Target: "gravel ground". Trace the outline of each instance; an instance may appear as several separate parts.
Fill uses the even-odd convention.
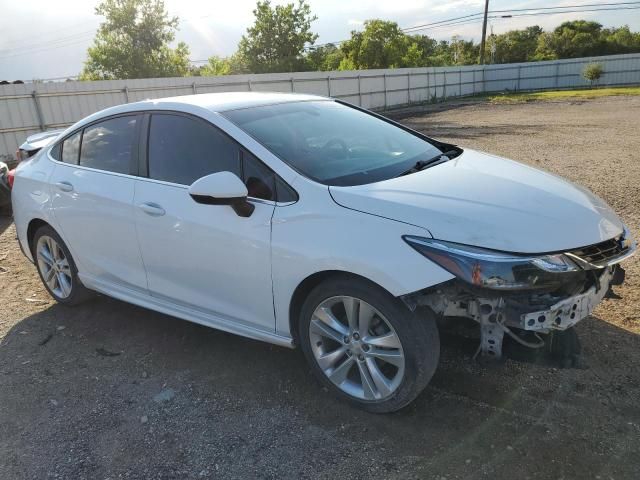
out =
[[[475,346],[453,340],[444,345],[440,367],[431,384],[412,406],[397,414],[381,416],[367,414],[334,400],[312,377],[300,352],[240,338],[102,297],[72,310],[50,302],[33,268],[19,252],[12,223],[0,221],[0,479],[45,478],[198,478],[397,478],[640,479],[640,264],[636,258],[627,263],[627,284],[615,290],[622,298],[603,302],[590,318],[578,325],[587,369],[564,369],[509,360],[497,365],[483,365],[471,360]],[[517,105],[451,104],[426,112],[404,113],[401,121],[433,136],[466,146],[510,157],[559,174],[588,187],[608,201],[640,238],[640,97],[617,97],[577,103],[533,103]]]

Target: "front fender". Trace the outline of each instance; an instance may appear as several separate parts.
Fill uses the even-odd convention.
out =
[[[402,235],[431,236],[427,230],[404,223],[348,209],[338,205],[331,200],[328,188],[305,189],[305,194],[299,202],[288,206],[276,207],[273,218],[272,237],[272,270],[277,333],[289,335],[289,307],[296,288],[307,278],[316,273],[327,271],[339,271],[355,274],[368,279],[385,289],[394,296],[399,296],[429,287],[449,280],[454,277],[442,268],[426,259],[403,241]]]

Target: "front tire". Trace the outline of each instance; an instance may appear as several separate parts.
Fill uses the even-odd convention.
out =
[[[410,311],[402,302],[378,286],[363,279],[347,277],[325,281],[312,290],[301,309],[299,328],[301,347],[316,377],[337,396],[360,408],[373,413],[385,413],[399,410],[414,400],[426,386],[435,372],[438,362],[440,345],[437,327],[433,316],[427,314],[419,316]]]
[[[80,281],[78,277],[78,271],[70,252],[64,242],[54,229],[46,224],[37,230],[34,236],[32,244],[32,253],[39,274],[43,284],[51,296],[59,303],[71,306],[77,305],[91,297],[91,292]]]

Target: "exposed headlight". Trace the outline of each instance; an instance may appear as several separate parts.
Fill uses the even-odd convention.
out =
[[[538,289],[547,289],[559,287],[575,278],[576,272],[581,275],[582,271],[571,259],[562,254],[556,254],[536,256],[520,255],[496,251],[444,241],[412,236],[403,236],[404,240],[420,253],[457,277],[475,286],[501,290]]]

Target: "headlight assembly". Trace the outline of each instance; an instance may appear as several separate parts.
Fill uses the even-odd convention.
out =
[[[499,290],[555,289],[585,273],[569,258],[563,254],[556,254],[536,256],[522,255],[496,251],[444,241],[413,236],[403,236],[404,240],[420,253],[460,279],[475,286]]]

